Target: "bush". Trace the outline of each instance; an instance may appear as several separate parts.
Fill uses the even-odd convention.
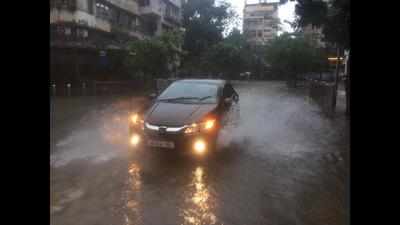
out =
[[[293,80],[287,83],[296,86],[296,80],[301,76],[308,73],[322,71],[327,64],[327,58],[321,49],[317,49],[310,45],[308,43],[303,37],[296,37],[290,34],[286,33],[274,39],[267,45],[265,55],[266,60],[269,65],[271,71],[277,74],[281,74],[282,78]]]

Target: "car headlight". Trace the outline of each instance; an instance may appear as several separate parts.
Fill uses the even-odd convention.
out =
[[[202,128],[206,130],[210,130],[214,128],[215,124],[215,120],[213,119],[208,119],[210,120],[206,120],[202,125]]]
[[[194,123],[186,127],[185,131],[183,132],[186,134],[191,134],[204,131],[212,131],[215,126],[215,122],[217,122],[213,119],[209,119],[205,121],[200,123]]]
[[[134,114],[130,117],[130,119],[131,123],[135,125],[139,125],[143,126],[144,125],[144,121],[142,117],[138,114],[136,113]]]
[[[195,123],[192,124],[186,127],[185,131],[183,132],[186,134],[190,134],[195,133],[199,131],[199,128],[197,124]]]

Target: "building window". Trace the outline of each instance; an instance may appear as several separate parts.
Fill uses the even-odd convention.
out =
[[[248,31],[247,35],[249,38],[253,38],[256,37],[256,31]]]
[[[164,14],[165,18],[175,20],[179,20],[179,12],[180,14],[179,8],[178,8],[175,6],[171,4],[167,4],[165,8],[165,10]]]
[[[51,0],[50,3],[51,8],[64,9],[73,11],[76,10],[76,0]]]
[[[133,16],[130,22],[131,26],[131,30],[132,28],[135,32],[137,30],[140,24],[139,21],[138,17],[134,16]]]
[[[98,16],[98,17],[103,19],[110,20],[111,18],[110,8],[107,6],[101,3],[96,3],[96,16]]]
[[[120,11],[119,16],[118,24],[123,27],[128,27],[129,23],[129,15],[125,14],[127,13],[121,12]]]
[[[109,14],[110,16],[109,21],[114,24],[119,24],[119,19],[121,16],[122,12],[119,11],[115,9],[111,8],[109,8]]]
[[[56,29],[56,33],[61,34],[65,33],[64,32],[64,30],[62,26],[57,26]]]
[[[180,12],[179,8],[174,7],[174,11],[177,18],[178,17],[179,19]]]
[[[87,38],[88,36],[88,31],[85,29],[77,29],[77,36],[83,38]]]
[[[144,7],[145,6],[149,6],[150,4],[150,0],[139,0],[139,6]]]
[[[128,29],[130,29],[132,22],[133,18],[130,16],[128,16],[127,19],[127,21],[125,25],[124,26]]]
[[[67,28],[69,27],[65,28],[65,35],[69,36],[70,34],[71,36],[71,28]]]
[[[88,13],[91,14],[93,14],[93,0],[87,0]]]

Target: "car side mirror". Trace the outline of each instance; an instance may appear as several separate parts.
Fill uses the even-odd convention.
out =
[[[233,99],[233,101],[237,102],[235,103],[239,102],[239,96],[237,95],[235,95]]]
[[[152,93],[148,96],[150,100],[154,100],[157,96],[157,94],[156,93]]]

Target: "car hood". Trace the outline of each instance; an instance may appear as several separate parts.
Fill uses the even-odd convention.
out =
[[[195,122],[197,122],[205,116],[217,108],[217,104],[185,104],[162,102],[156,102],[148,111],[146,115],[146,122],[154,125],[175,126],[181,126]]]

